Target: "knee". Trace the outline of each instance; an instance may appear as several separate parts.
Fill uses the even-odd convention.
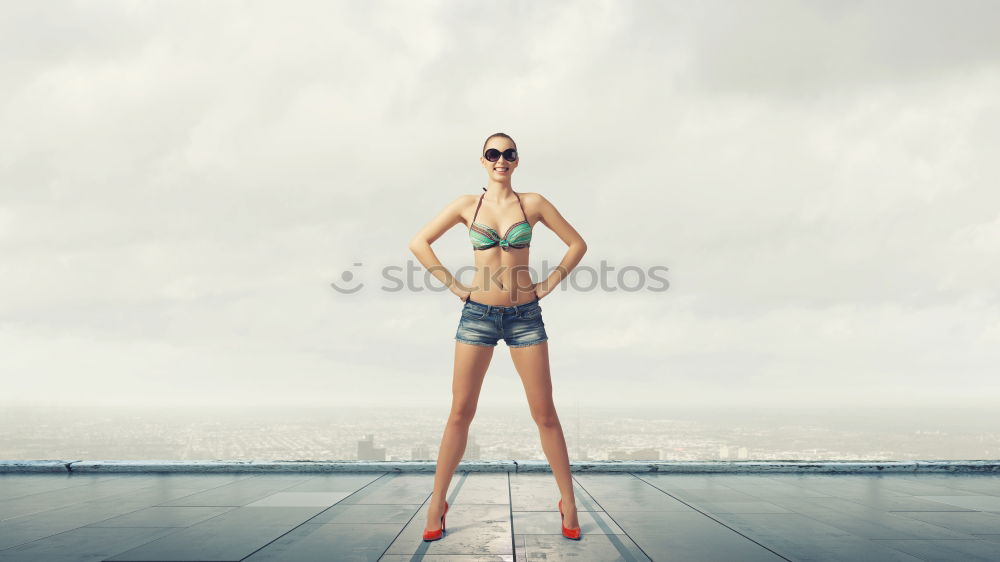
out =
[[[453,408],[449,416],[448,423],[451,425],[467,427],[471,424],[477,410],[473,407],[462,407],[460,408]]]
[[[548,428],[557,427],[560,425],[558,417],[554,409],[540,412],[533,412],[532,417],[539,428]]]

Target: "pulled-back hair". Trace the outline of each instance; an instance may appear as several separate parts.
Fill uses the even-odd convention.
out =
[[[502,132],[498,132],[491,135],[484,141],[484,145],[481,153],[484,152],[489,140],[495,137],[503,137],[508,139],[514,144],[514,148],[517,149],[516,143],[510,136]]]

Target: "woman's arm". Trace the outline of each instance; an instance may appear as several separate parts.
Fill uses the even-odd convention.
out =
[[[409,243],[409,248],[421,264],[456,295],[460,300],[464,300],[472,293],[469,289],[462,285],[458,281],[442,264],[431,248],[431,244],[457,223],[462,222],[461,211],[467,204],[468,195],[463,195],[451,202],[413,237]]]
[[[581,236],[573,227],[559,212],[552,203],[539,194],[540,221],[556,234],[568,247],[567,252],[557,268],[543,281],[535,285],[535,291],[539,299],[553,291],[558,285],[578,264],[587,250],[587,244]]]

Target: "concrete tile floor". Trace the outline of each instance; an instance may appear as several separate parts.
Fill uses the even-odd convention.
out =
[[[421,539],[433,473],[391,473],[49,474],[0,474],[0,561],[233,561],[464,560],[705,561],[1000,561],[1000,474],[741,474],[575,473],[574,480],[583,540],[573,541],[561,537],[555,481],[549,473],[459,472],[451,481],[446,537],[426,544]]]

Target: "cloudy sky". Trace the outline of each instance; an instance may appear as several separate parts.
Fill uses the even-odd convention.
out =
[[[4,402],[62,404],[449,404],[459,301],[416,278],[404,291],[385,291],[383,268],[417,266],[406,246],[412,235],[460,193],[480,193],[486,179],[477,157],[486,135],[502,130],[516,139],[523,160],[512,180],[515,190],[545,194],[586,239],[590,248],[579,269],[667,267],[668,291],[563,288],[543,299],[557,405],[989,405],[1000,401],[1000,197],[996,185],[1000,132],[1000,42],[994,32],[1000,9],[992,2],[697,2],[505,2],[217,2],[206,3],[140,2],[20,2],[0,7],[0,393]],[[499,344],[480,404],[524,404],[523,391],[504,343]],[[473,263],[467,236],[458,225],[434,244],[435,252],[452,271]],[[566,247],[541,224],[530,251],[534,269],[559,263]],[[348,296],[331,289],[347,276],[362,289]]]

